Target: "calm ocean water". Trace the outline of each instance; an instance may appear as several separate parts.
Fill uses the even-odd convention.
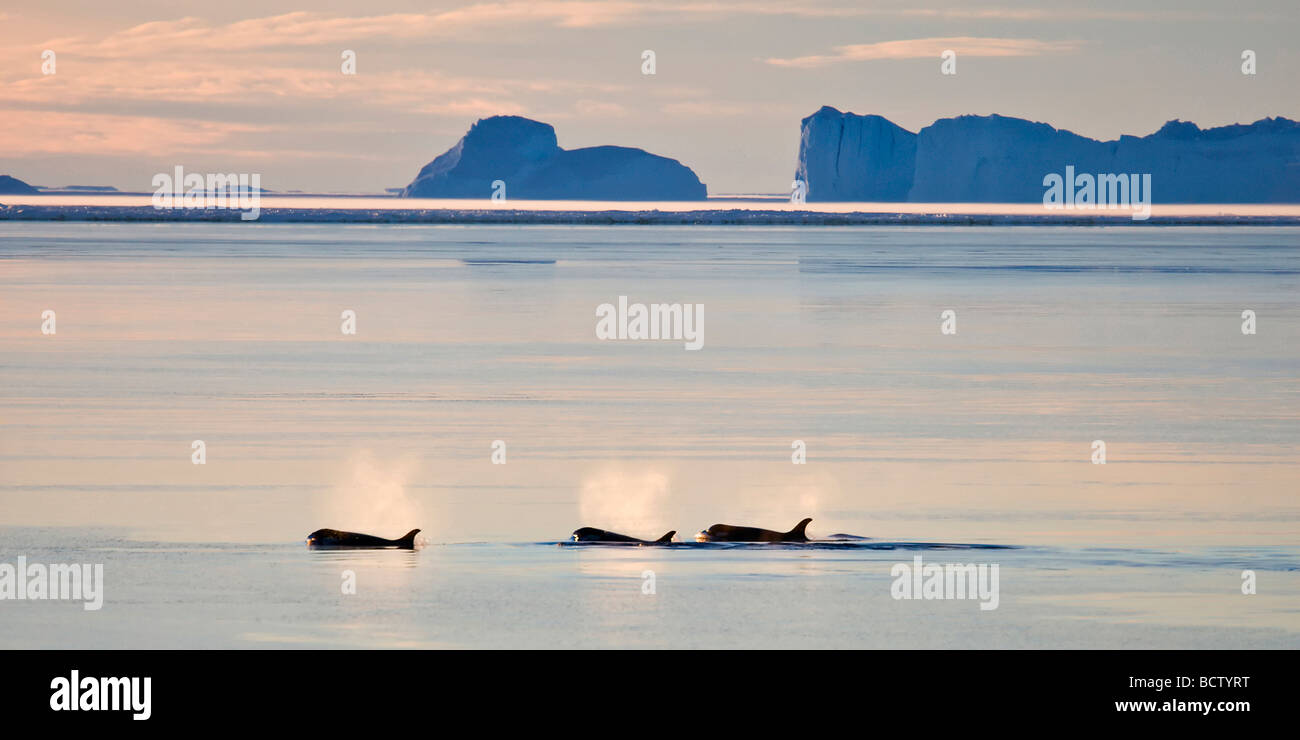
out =
[[[224,646],[1300,647],[1300,380],[1300,230],[1284,228],[901,228],[428,226],[0,223],[0,561],[104,563],[105,607],[94,612],[70,602],[0,601],[3,647]],[[831,548],[571,548],[553,544],[584,524],[651,538],[674,528],[682,541],[716,521],[786,529],[807,515],[815,538],[845,531],[873,538],[866,546]],[[631,302],[704,305],[704,349],[688,352],[681,341],[597,341],[596,308],[623,296]],[[999,608],[982,611],[973,600],[894,600],[891,567],[919,555],[928,563],[999,564]],[[320,526],[395,535],[420,526],[427,545],[416,552],[311,553],[301,540]],[[980,543],[1016,549],[889,549],[889,543]],[[356,312],[356,335],[340,332],[344,311]],[[43,311],[55,311],[57,333],[42,335]],[[1242,594],[1244,570],[1254,571],[1258,593]],[[1256,334],[1242,334],[1243,311],[1255,312]],[[340,593],[346,570],[356,575],[357,594]],[[956,334],[939,331],[946,310],[955,312]],[[203,440],[206,464],[192,464],[193,441]],[[1105,442],[1106,465],[1093,464],[1095,441]],[[796,442],[806,447],[807,464],[791,464]],[[493,464],[494,442],[504,442],[506,464]]]

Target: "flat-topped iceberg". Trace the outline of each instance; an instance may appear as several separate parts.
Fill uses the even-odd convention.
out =
[[[1202,129],[1190,122],[1170,121],[1157,132],[1141,137],[1125,135],[1114,141],[1098,141],[1044,124],[1005,116],[965,116],[941,119],[913,134],[878,116],[862,116],[825,107],[803,121],[796,178],[805,181],[809,201],[872,201],[1025,203],[1043,201],[1047,176],[1071,169],[1080,173],[1150,176],[1156,203],[1300,203],[1300,123],[1283,118],[1262,119],[1251,124]]]
[[[843,113],[828,105],[802,120],[798,167],[795,178],[807,184],[806,200],[815,201],[885,202],[907,201],[912,182],[917,149],[916,134],[909,132],[880,116]]]

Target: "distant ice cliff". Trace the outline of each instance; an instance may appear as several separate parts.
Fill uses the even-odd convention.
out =
[[[844,113],[827,106],[803,120],[796,178],[806,182],[808,201],[1006,202],[1010,203],[1040,202],[1044,196],[1044,177],[1072,166],[1077,173],[1151,173],[1156,203],[1300,203],[1300,124],[1284,117],[1203,130],[1191,122],[1171,121],[1155,133],[1141,137],[1125,135],[1114,141],[1097,141],[1045,124],[1004,116],[964,116],[942,119],[914,134],[879,116]]]

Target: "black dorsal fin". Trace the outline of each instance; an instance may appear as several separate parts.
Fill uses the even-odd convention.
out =
[[[810,518],[806,518],[801,521],[784,536],[788,539],[797,540],[807,540],[806,527],[813,520]]]

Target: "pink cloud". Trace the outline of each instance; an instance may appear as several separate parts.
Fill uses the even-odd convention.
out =
[[[248,124],[90,113],[19,111],[7,111],[4,115],[6,125],[0,128],[0,156],[17,158],[37,154],[91,153],[99,155],[162,154],[204,150],[212,146],[235,141],[241,136],[266,129]]]
[[[769,65],[798,68],[812,68],[847,62],[890,59],[937,58],[946,50],[953,50],[960,57],[1017,57],[1072,53],[1080,47],[1080,41],[1046,41],[1018,38],[950,37],[925,38],[840,46],[834,47],[832,54],[784,58],[770,58],[765,60]]]

